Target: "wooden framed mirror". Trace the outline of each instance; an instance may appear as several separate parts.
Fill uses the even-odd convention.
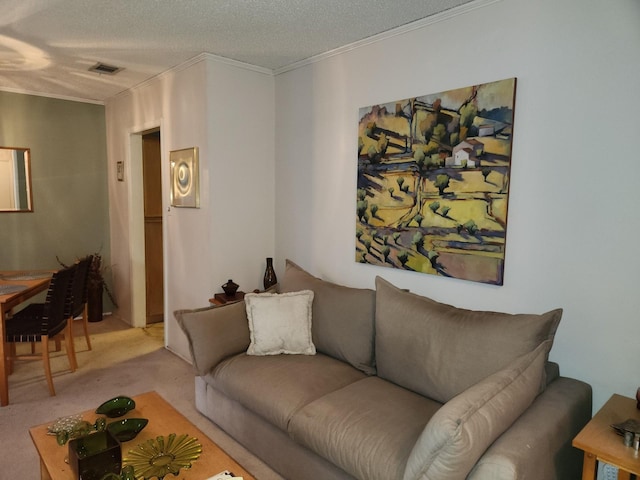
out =
[[[30,148],[0,147],[0,212],[33,212],[31,180],[30,159]]]

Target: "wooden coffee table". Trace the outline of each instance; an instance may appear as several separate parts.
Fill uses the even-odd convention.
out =
[[[202,446],[202,454],[192,465],[190,469],[181,470],[178,478],[170,475],[169,478],[183,479],[204,480],[227,469],[236,476],[242,477],[246,480],[255,480],[255,478],[211,440],[200,430],[155,392],[150,392],[132,398],[136,401],[136,408],[124,416],[117,419],[107,419],[107,423],[124,418],[147,418],[149,422],[145,429],[140,432],[137,437],[130,441],[122,443],[122,452],[123,458],[127,457],[127,452],[146,440],[175,433],[179,435],[188,434],[198,439]],[[41,475],[42,480],[73,480],[73,474],[69,465],[65,462],[65,458],[68,454],[68,445],[62,446],[57,444],[56,437],[47,434],[47,429],[52,422],[31,428],[30,434],[40,457]],[[93,423],[100,415],[96,414],[94,409],[83,413],[83,419]]]

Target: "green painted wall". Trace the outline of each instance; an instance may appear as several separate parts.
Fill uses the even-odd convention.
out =
[[[31,160],[33,203],[33,213],[0,213],[0,270],[54,268],[59,266],[56,256],[64,263],[71,263],[77,258],[89,253],[100,252],[103,257],[103,265],[109,265],[110,256],[105,113],[104,106],[0,91],[0,146],[31,148]]]

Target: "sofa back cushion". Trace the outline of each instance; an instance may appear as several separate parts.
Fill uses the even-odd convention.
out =
[[[505,313],[466,310],[448,305],[399,289],[381,278],[376,277],[376,363],[379,376],[444,404],[455,396],[486,377],[504,368],[517,358],[533,350],[545,340],[553,340],[562,314],[561,308],[541,315],[529,314],[514,315]],[[545,387],[544,377],[539,390]]]
[[[287,259],[285,274],[279,284],[279,292],[291,292],[309,289],[315,293],[312,308],[312,337],[316,350],[346,362],[367,374],[375,374],[374,347],[374,329],[375,291],[368,289],[360,289],[348,287],[322,280],[310,274],[291,261]]]
[[[178,310],[173,313],[179,325],[187,337],[194,368],[196,375],[201,376],[205,375],[213,368],[224,359],[242,352],[246,351],[250,343],[250,333],[247,320],[245,301],[220,306]]]

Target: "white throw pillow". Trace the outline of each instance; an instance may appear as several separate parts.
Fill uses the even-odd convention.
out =
[[[311,322],[312,318],[312,305],[314,294],[310,289],[301,291],[278,294],[267,293],[257,294],[250,293],[244,296],[250,333],[250,344],[247,351],[247,355],[264,355],[295,354],[314,355],[316,350],[312,340]]]

